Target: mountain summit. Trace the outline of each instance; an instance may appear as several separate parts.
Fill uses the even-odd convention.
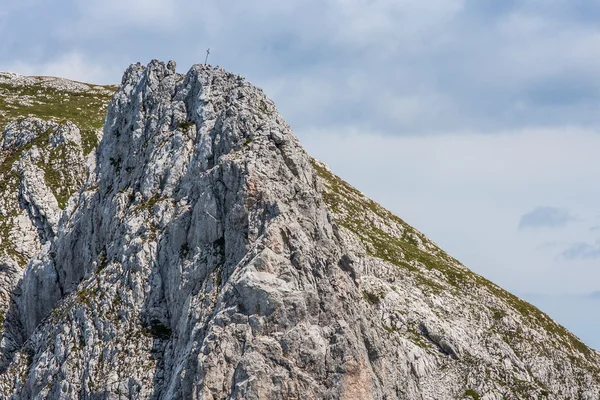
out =
[[[99,145],[86,160],[77,124],[29,117],[9,124],[2,134],[3,170],[13,176],[1,190],[17,191],[15,199],[26,211],[19,223],[13,218],[8,232],[22,225],[37,233],[33,252],[21,253],[9,234],[0,245],[11,250],[3,257],[14,265],[26,260],[27,266],[21,277],[15,267],[4,290],[11,296],[6,302],[0,364],[0,395],[5,398],[156,399],[598,399],[600,395],[600,355],[540,311],[467,269],[416,230],[334,175],[326,166],[308,156],[269,98],[241,77],[206,65],[194,65],[186,75],[175,73],[175,65],[153,61],[146,67],[136,64],[129,67],[110,103]],[[51,190],[43,164],[66,158],[55,150],[70,142],[82,157],[65,157],[80,166],[73,182],[60,192]],[[72,168],[63,162],[51,170],[63,177]],[[38,170],[18,169],[37,159]],[[29,191],[28,203],[20,193],[30,187],[43,189]],[[40,206],[45,198],[51,203],[47,212]]]

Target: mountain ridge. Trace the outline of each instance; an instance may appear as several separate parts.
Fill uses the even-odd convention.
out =
[[[187,75],[176,74],[175,65],[152,61],[146,68],[136,63],[127,70],[109,108],[96,161],[86,160],[87,179],[65,201],[64,211],[53,209],[60,217],[17,286],[10,288],[12,307],[7,313],[2,345],[5,372],[0,375],[0,394],[17,398],[76,396],[83,398],[176,398],[180,397],[215,398],[465,398],[600,398],[600,355],[534,307],[471,272],[412,227],[331,173],[325,165],[309,157],[268,98],[244,79],[217,68],[196,64]],[[3,131],[25,134],[33,130],[27,119]],[[33,155],[39,146],[35,142],[17,157]],[[41,293],[47,300],[41,305],[37,299]],[[116,371],[104,377],[111,365]]]

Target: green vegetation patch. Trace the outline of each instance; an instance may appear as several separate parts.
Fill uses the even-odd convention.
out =
[[[68,120],[74,123],[83,130],[95,131],[102,128],[104,122],[107,106],[116,88],[115,86],[90,86],[90,90],[78,92],[68,91],[62,91],[49,87],[40,82],[25,86],[16,86],[9,83],[0,83],[0,127],[4,127],[11,122],[23,117],[35,117],[46,120],[52,120],[58,122]]]
[[[424,236],[399,218],[373,201],[313,160],[313,165],[325,184],[323,198],[328,207],[333,213],[337,223],[356,234],[364,244],[370,255],[389,262],[405,270],[410,271],[421,287],[437,292],[453,288],[469,287],[475,284],[470,272],[464,268],[455,266],[460,263],[436,246],[430,249],[431,253],[421,250],[418,245],[429,241]],[[401,234],[397,236],[388,233],[376,225],[369,217],[373,214],[389,224],[401,227]],[[425,271],[434,269],[443,272],[449,287],[443,286],[435,280],[430,278]]]
[[[157,194],[145,201],[141,203],[134,207],[132,211],[134,212],[141,211],[145,211],[152,212],[153,209],[155,205],[162,201],[166,200],[168,198],[165,196],[160,196]]]
[[[183,131],[185,132],[186,131],[193,126],[195,126],[195,123],[192,121],[183,121],[178,123],[178,128]]]
[[[376,305],[380,303],[385,297],[385,292],[381,291],[371,291],[363,290],[363,298],[368,302],[373,305]]]
[[[40,164],[39,167],[43,169],[44,173],[45,182],[52,192],[57,201],[60,208],[64,210],[71,195],[83,184],[83,176],[73,176],[69,170],[69,150],[79,151],[73,148],[74,144],[69,143],[65,145],[60,146],[51,149],[47,161]]]
[[[81,141],[82,150],[84,155],[86,156],[92,152],[99,144],[98,131],[90,129],[80,129]]]

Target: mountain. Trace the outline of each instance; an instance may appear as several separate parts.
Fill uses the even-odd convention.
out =
[[[29,80],[31,84],[3,86],[3,96],[33,116],[21,120],[8,106],[3,118],[13,118],[2,134],[3,196],[14,200],[2,209],[3,238],[1,244],[6,297],[0,360],[0,393],[4,398],[159,399],[596,399],[600,398],[600,355],[542,312],[467,269],[415,229],[334,175],[326,166],[307,155],[271,100],[242,77],[205,65],[194,65],[186,75],[177,74],[174,63],[151,62],[147,67],[136,64],[129,67],[108,108],[103,132],[84,139],[96,125],[108,92],[113,89],[56,80],[64,89],[51,88],[52,96],[31,88],[39,79],[8,76],[7,80]],[[34,114],[35,100],[57,111]],[[74,108],[72,93],[79,93],[79,113]],[[96,151],[93,138],[102,136]]]

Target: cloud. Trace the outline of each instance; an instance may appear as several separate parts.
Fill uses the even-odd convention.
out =
[[[600,230],[600,226],[593,226],[589,228],[591,232],[592,231],[593,232],[598,231]]]
[[[83,24],[79,26],[88,32],[94,32],[94,28],[107,27],[124,29],[129,30],[143,28],[150,28],[156,30],[171,30],[176,28],[177,23],[183,19],[185,14],[181,5],[185,6],[184,2],[173,0],[91,0],[83,2],[76,2],[76,6],[80,14],[81,22],[88,21],[93,21],[92,26]],[[95,34],[101,34],[101,32],[95,31]]]
[[[591,293],[590,293],[588,297],[595,300],[600,300],[600,291],[595,291]]]
[[[268,91],[293,127],[300,129],[339,128],[345,123],[361,129],[395,136],[449,132],[497,132],[503,129],[519,129],[540,126],[597,126],[600,122],[600,82],[600,27],[593,22],[600,8],[588,2],[553,2],[551,6],[536,0],[513,1],[469,0],[308,0],[301,2],[266,0],[256,2],[207,0],[202,2],[190,0],[91,0],[83,2],[60,0],[50,3],[37,0],[8,0],[11,6],[2,10],[0,55],[3,65],[44,65],[74,53],[104,70],[102,83],[119,82],[123,70],[132,62],[146,62],[153,58],[177,60],[181,71],[204,59],[204,49],[212,48],[212,62],[244,75]],[[62,63],[63,68],[52,69],[59,75],[79,79],[83,74]]]
[[[541,243],[535,247],[537,248],[535,249],[542,250],[555,248],[560,244],[556,241],[548,241],[546,242]]]
[[[561,208],[544,206],[540,206],[522,216],[519,223],[519,229],[532,228],[556,228],[565,227],[567,224],[575,219],[571,216],[567,210]]]
[[[594,244],[591,244],[583,242],[574,243],[565,250],[562,254],[563,257],[568,260],[575,260],[596,259],[600,258],[600,240]]]
[[[0,63],[0,69],[8,70],[12,72],[16,72],[23,75],[68,77],[73,80],[94,83],[111,83],[111,77],[115,72],[115,67],[107,67],[103,65],[98,65],[81,53],[75,53],[66,54],[49,60],[45,62],[35,63],[16,62],[7,65]]]

